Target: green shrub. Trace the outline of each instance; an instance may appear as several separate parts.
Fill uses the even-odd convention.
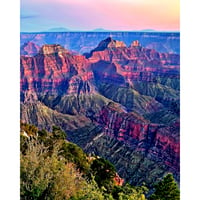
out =
[[[84,183],[84,181],[80,173],[76,169],[74,163],[67,163],[62,159],[58,155],[58,151],[59,147],[55,147],[50,157],[47,148],[42,144],[35,140],[29,142],[28,148],[26,151],[26,155],[21,154],[21,158],[20,159],[21,163],[20,168],[20,193],[21,199],[27,200],[32,199],[34,200],[39,199],[54,199],[61,200],[68,199],[72,196],[78,192]]]

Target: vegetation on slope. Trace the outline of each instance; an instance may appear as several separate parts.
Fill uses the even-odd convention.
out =
[[[145,186],[135,187],[128,184],[117,184],[114,178],[116,175],[115,167],[108,161],[102,158],[95,156],[87,156],[80,147],[66,140],[66,134],[58,127],[52,127],[52,132],[48,132],[45,130],[38,130],[38,128],[32,125],[21,123],[20,162],[21,162],[20,171],[20,196],[22,200],[26,200],[30,199],[37,200],[41,199],[52,200],[62,200],[66,199],[77,200],[106,200],[123,199],[132,200],[144,200],[146,199],[145,195],[148,190]],[[160,194],[165,187],[157,187],[156,185],[155,195]],[[178,191],[177,187],[174,187],[174,183],[173,181],[171,187],[166,186],[168,190]],[[166,182],[164,178],[162,185]],[[165,199],[161,198],[156,196],[157,199]]]

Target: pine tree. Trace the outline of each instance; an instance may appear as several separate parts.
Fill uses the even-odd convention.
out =
[[[166,176],[159,182],[154,186],[155,188],[155,192],[151,195],[150,200],[180,200],[180,192],[177,184],[174,179],[172,174],[169,174]]]

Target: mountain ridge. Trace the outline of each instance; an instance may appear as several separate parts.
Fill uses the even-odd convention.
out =
[[[92,50],[103,40],[108,37],[112,37],[113,39],[123,41],[128,47],[133,40],[138,40],[143,47],[153,46],[157,51],[161,52],[165,52],[180,53],[180,33],[146,32],[98,32],[100,33],[92,32],[68,32],[56,33],[54,32],[50,33],[46,32],[40,33],[20,33],[20,46],[29,41],[34,43],[39,46],[41,46],[44,44],[59,44],[68,49],[81,53],[81,54],[90,52]]]

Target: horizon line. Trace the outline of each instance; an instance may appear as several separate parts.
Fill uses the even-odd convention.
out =
[[[84,31],[80,30],[71,30],[67,31],[20,31],[20,35],[22,33],[71,33],[75,32],[73,33],[80,32],[85,32],[100,33],[116,32],[137,32],[152,33],[180,33],[180,30],[176,31],[155,31],[157,30],[153,31],[150,31],[146,30],[148,31],[143,30],[139,31],[135,30],[131,31],[124,30],[114,31],[107,30],[109,31],[98,31],[88,30],[90,31],[82,30]]]

